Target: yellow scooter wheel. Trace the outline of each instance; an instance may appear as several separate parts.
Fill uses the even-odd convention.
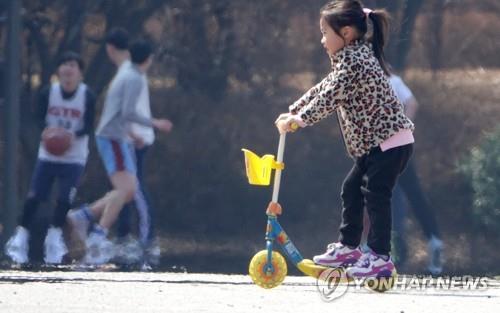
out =
[[[271,262],[272,266],[272,271],[266,270],[267,258],[267,250],[263,250],[256,253],[250,262],[249,267],[249,274],[252,279],[254,283],[261,287],[266,289],[270,289],[276,287],[282,283],[287,274],[287,265],[285,260],[283,256],[279,253],[275,251],[272,252],[272,258]]]

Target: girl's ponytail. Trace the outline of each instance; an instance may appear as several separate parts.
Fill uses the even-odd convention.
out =
[[[379,61],[380,65],[385,73],[387,75],[391,74],[385,60],[384,48],[387,38],[388,29],[389,23],[389,17],[388,13],[384,10],[375,10],[367,13],[367,17],[372,21],[373,27],[372,35],[367,39],[372,43],[374,54]]]

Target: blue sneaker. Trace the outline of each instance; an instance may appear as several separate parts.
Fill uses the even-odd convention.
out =
[[[442,273],[443,269],[444,258],[443,251],[443,243],[438,237],[432,236],[428,243],[429,260],[428,269],[432,275],[439,275]]]

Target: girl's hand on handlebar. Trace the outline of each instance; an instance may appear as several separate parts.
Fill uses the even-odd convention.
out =
[[[281,135],[282,134],[289,132],[293,132],[297,130],[298,128],[303,127],[304,123],[297,115],[293,115],[289,113],[286,113],[282,114],[276,119],[275,124],[279,131]]]

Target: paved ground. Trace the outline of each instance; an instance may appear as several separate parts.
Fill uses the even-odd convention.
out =
[[[248,276],[232,275],[173,273],[128,273],[106,272],[44,272],[0,271],[0,313],[46,313],[115,312],[119,313],[140,312],[214,312],[218,313],[241,312],[392,312],[434,312],[470,313],[475,312],[500,312],[500,282],[491,279],[487,282],[489,286],[480,290],[439,290],[435,289],[419,290],[418,284],[409,290],[395,290],[382,294],[375,293],[362,288],[350,287],[342,297],[330,302],[323,301],[317,289],[315,279],[307,277],[287,277],[283,285],[271,290],[264,290],[252,284]]]

